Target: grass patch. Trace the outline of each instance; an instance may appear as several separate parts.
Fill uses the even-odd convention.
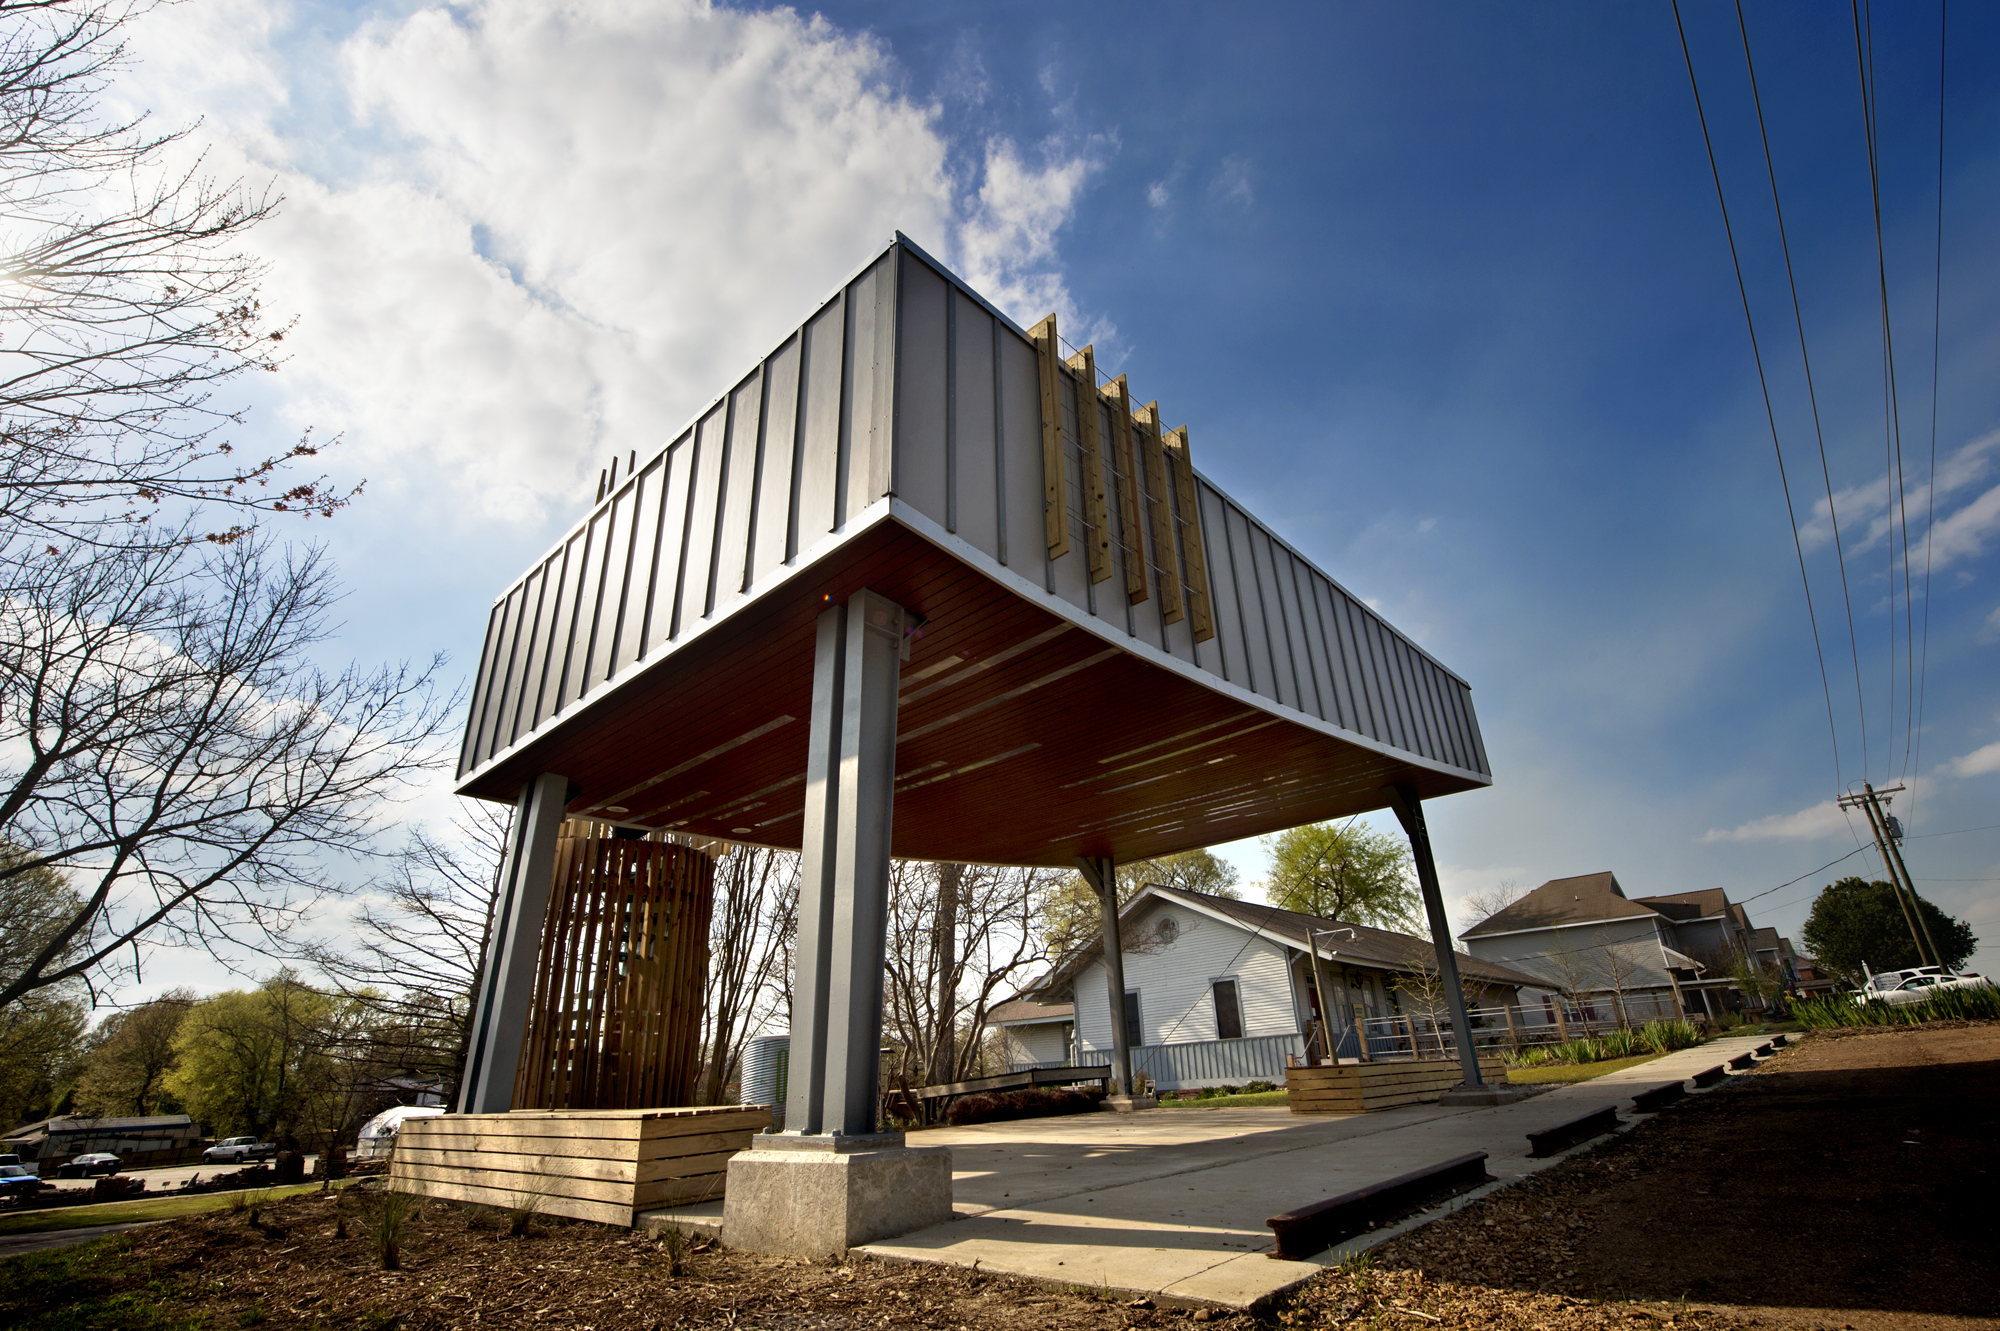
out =
[[[149,1278],[146,1268],[132,1256],[129,1235],[113,1235],[93,1242],[53,1251],[31,1253],[7,1259],[0,1269],[0,1322],[14,1331],[198,1331],[204,1320],[200,1315],[174,1307],[174,1291],[164,1282]]]
[[[124,1201],[62,1207],[0,1215],[0,1234],[42,1232],[102,1225],[171,1219],[216,1210],[240,1209],[251,1203],[242,1190],[231,1192],[146,1196]],[[262,1190],[254,1203],[260,1206],[266,1201],[318,1190],[321,1184],[312,1183]]]
[[[1549,1064],[1532,1067],[1520,1067],[1509,1069],[1507,1079],[1510,1084],[1562,1084],[1578,1082],[1643,1064],[1662,1056],[1658,1054],[1645,1054],[1636,1056],[1575,1064]]]
[[[1283,1090],[1214,1096],[1201,1099],[1160,1101],[1160,1108],[1197,1108],[1202,1109],[1232,1107],[1256,1107],[1283,1106],[1288,1104],[1288,1093]]]

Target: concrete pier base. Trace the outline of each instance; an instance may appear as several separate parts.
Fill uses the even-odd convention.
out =
[[[841,1257],[852,1247],[940,1224],[953,1219],[951,1151],[946,1147],[913,1148],[903,1145],[902,1133],[862,1136],[763,1134],[729,1162],[722,1225],[722,1239],[728,1247],[769,1254],[814,1258]]]
[[[1129,1113],[1157,1107],[1157,1097],[1150,1095],[1110,1095],[1098,1104],[1100,1110],[1119,1113]]]

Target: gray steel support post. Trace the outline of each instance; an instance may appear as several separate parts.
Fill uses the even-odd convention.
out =
[[[903,608],[866,589],[818,617],[808,764],[785,1135],[867,1136],[876,1132],[898,687],[905,621]]]
[[[1116,891],[1115,863],[1110,857],[1080,858],[1075,861],[1081,874],[1097,894],[1099,900],[1112,1036],[1112,1096],[1126,1096],[1134,1094],[1125,1004],[1125,984],[1122,966],[1122,943]]]
[[[515,810],[475,998],[472,1023],[456,1106],[460,1113],[501,1113],[510,1109],[535,980],[535,966],[551,887],[557,838],[569,795],[568,778],[544,772],[525,782]]]
[[[1392,807],[1410,840],[1442,983],[1445,989],[1466,1087],[1483,1085],[1448,920],[1445,913],[1431,845],[1419,795],[1411,785],[1391,786]]]

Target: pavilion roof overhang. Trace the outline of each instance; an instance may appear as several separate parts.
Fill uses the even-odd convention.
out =
[[[1426,798],[1491,784],[1467,686],[1263,527],[1187,463],[1187,437],[1096,385],[1087,355],[1051,373],[1052,322],[1037,342],[915,248],[899,239],[688,429],[605,493],[590,515],[494,603],[460,762],[460,794],[511,801],[537,772],[560,772],[572,782],[571,814],[783,848],[800,844],[816,616],[865,587],[913,612],[899,711],[893,853],[911,858],[1061,866],[1084,854],[1130,861],[1386,806],[1388,785],[1408,783]],[[1124,412],[1140,449],[1112,447]],[[1044,484],[1062,454],[1066,485]]]

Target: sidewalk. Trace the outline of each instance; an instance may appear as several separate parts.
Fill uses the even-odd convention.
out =
[[[1628,1103],[1632,1094],[1712,1068],[1765,1042],[1762,1038],[1737,1036],[1493,1109],[1449,1110],[1430,1105],[1350,1115],[1296,1116],[1283,1109],[1159,1109],[1132,1115],[1068,1116],[925,1132],[921,1143],[953,1148],[956,1221],[859,1249],[881,1257],[947,1263],[1178,1301],[1247,1308],[1312,1275],[1383,1232],[1301,1262],[1272,1259],[1267,1217],[1466,1152],[1487,1151],[1487,1171],[1504,1184],[1555,1162],[1527,1157],[1526,1135],[1600,1108]]]

